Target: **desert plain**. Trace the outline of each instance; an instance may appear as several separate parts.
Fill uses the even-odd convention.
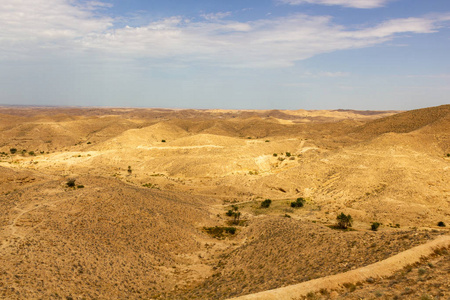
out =
[[[45,107],[0,106],[0,299],[224,299],[246,296],[256,299],[273,299],[263,293],[277,288],[282,299],[450,299],[449,225],[450,221],[450,104],[410,111],[302,110],[225,110]],[[345,230],[335,227],[339,214],[352,215],[352,226]],[[332,277],[335,283],[315,288],[309,283]],[[429,244],[428,254],[414,258],[407,253],[415,253]],[[366,271],[363,280],[343,275]],[[306,288],[288,293],[290,287],[300,284]],[[368,268],[377,263],[383,263],[381,272]],[[401,263],[389,259],[397,255],[402,257]],[[261,204],[266,200],[272,200],[267,208]],[[292,207],[298,198],[302,207]]]

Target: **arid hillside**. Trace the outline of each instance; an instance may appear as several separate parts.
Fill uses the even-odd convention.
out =
[[[324,111],[263,111],[21,107],[0,107],[0,295],[2,299],[223,299],[281,287],[366,266],[448,233],[450,221],[450,104],[406,112],[334,110]],[[352,228],[345,230],[334,228],[340,213],[352,215]],[[380,281],[383,295],[396,295],[384,283]],[[362,289],[354,297],[373,295],[375,290]],[[436,294],[432,284],[420,294]],[[260,205],[266,199],[272,200],[266,209]],[[291,205],[297,199],[302,203],[298,208]],[[438,272],[433,282],[439,281],[443,274]],[[376,231],[370,230],[374,222],[379,223]],[[345,290],[338,290],[336,295],[347,295]]]

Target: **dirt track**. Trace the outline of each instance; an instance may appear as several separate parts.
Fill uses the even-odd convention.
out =
[[[309,293],[314,292],[318,292],[323,289],[331,290],[339,288],[346,283],[351,283],[353,284],[364,281],[370,278],[384,277],[389,276],[407,266],[420,261],[422,257],[427,257],[433,254],[436,249],[450,247],[450,236],[441,236],[434,240],[425,244],[421,245],[400,253],[385,260],[358,269],[335,275],[325,277],[290,286],[234,298],[236,300],[249,300],[256,299],[260,300],[285,299],[295,299],[301,296],[305,296]]]

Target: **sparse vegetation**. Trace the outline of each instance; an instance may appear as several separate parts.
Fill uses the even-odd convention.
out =
[[[210,235],[215,238],[220,239],[224,238],[226,234],[230,235],[234,235],[236,232],[236,227],[222,227],[216,226],[214,227],[204,227],[204,230]]]
[[[300,197],[301,198],[297,198],[296,201],[292,202],[291,202],[290,206],[294,208],[299,208],[304,206],[305,200],[304,198]]]
[[[145,184],[144,184],[141,186],[148,188],[155,189],[159,189],[158,185],[157,184],[147,183]]]
[[[261,202],[261,206],[259,207],[264,208],[269,208],[272,202],[272,200],[268,199],[265,200]]]
[[[449,233],[437,221],[447,224],[444,191],[450,188],[449,183],[442,180],[442,169],[449,160],[444,149],[441,161],[434,151],[447,146],[432,136],[445,137],[442,132],[431,133],[446,123],[418,130],[404,139],[395,133],[376,138],[386,130],[397,130],[395,116],[385,129],[378,126],[384,122],[371,112],[338,112],[350,121],[334,122],[334,111],[314,112],[315,117],[306,117],[310,112],[273,114],[281,119],[253,118],[259,111],[248,111],[241,115],[233,111],[176,110],[88,109],[83,117],[85,108],[63,108],[61,112],[45,115],[47,111],[58,112],[56,108],[35,110],[30,109],[2,119],[0,181],[0,226],[4,227],[0,248],[2,258],[0,298],[56,299],[113,297],[119,299],[225,299],[281,287],[352,270],[380,261]],[[426,293],[435,299],[446,297],[439,294],[448,275],[450,256],[437,257],[433,254],[428,261],[412,264],[409,274],[402,268],[396,278],[381,277],[375,272],[370,274],[374,279],[358,284],[350,278],[341,282],[351,283],[329,290],[315,291],[308,296],[317,299],[375,299],[375,291],[382,291],[382,299],[418,299]],[[356,220],[344,230],[334,231],[337,215],[350,213]],[[415,151],[414,146],[421,142],[430,144]],[[17,109],[0,107],[2,114]],[[171,143],[160,143],[165,134]],[[265,209],[262,204],[266,198],[271,202]],[[168,191],[152,191],[159,185]],[[402,229],[394,229],[396,223],[402,223]],[[76,178],[71,185],[66,183],[70,178]],[[392,138],[399,147],[391,147]],[[96,148],[88,152],[91,142]],[[424,208],[429,215],[423,217]],[[448,251],[447,247],[435,251]]]

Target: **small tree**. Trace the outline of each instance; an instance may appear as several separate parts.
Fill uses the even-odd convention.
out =
[[[241,214],[238,210],[238,206],[236,205],[232,205],[232,209],[228,210],[226,213],[227,216],[232,217],[233,217],[233,224],[238,225],[240,221],[240,218]]]
[[[337,216],[337,227],[342,229],[346,229],[352,226],[353,219],[352,218],[350,215],[346,215],[343,213],[341,213],[341,214]]]
[[[268,199],[264,200],[261,204],[261,208],[269,208],[271,204],[272,200]]]

